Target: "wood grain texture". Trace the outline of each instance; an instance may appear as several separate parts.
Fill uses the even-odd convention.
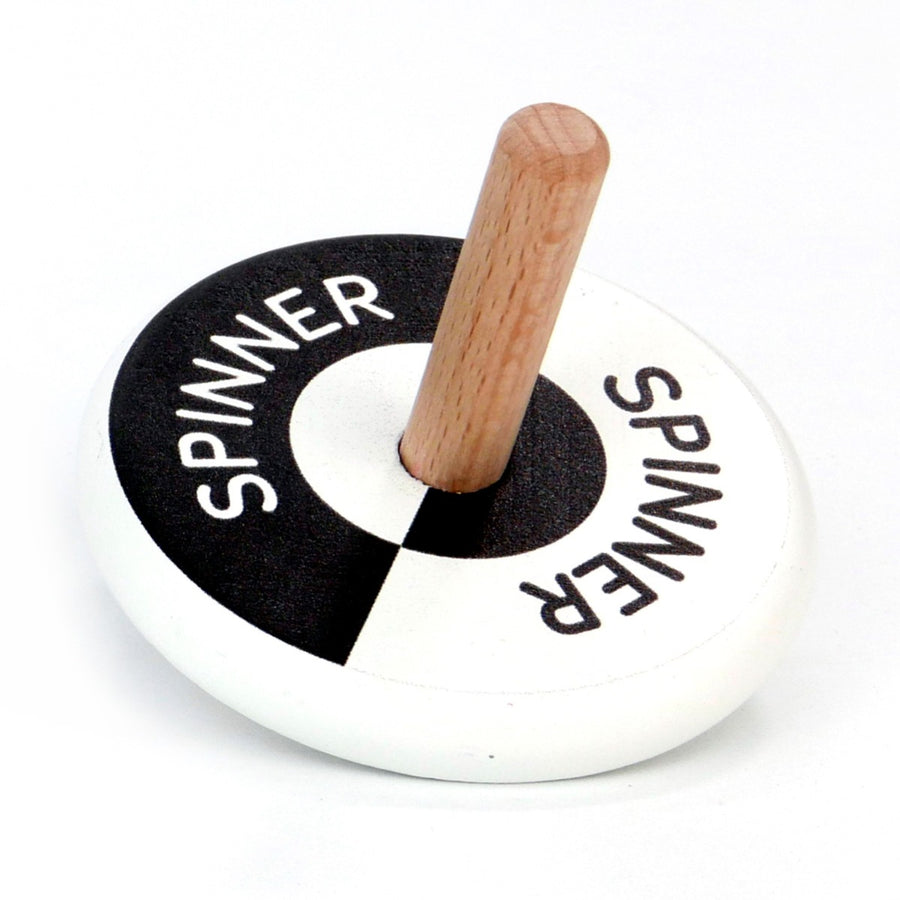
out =
[[[430,486],[453,492],[471,492],[489,486],[501,477],[511,454],[565,291],[567,287],[609,163],[609,146],[601,130],[589,117],[571,107],[542,103],[518,111],[501,128],[472,221],[447,296],[423,380],[399,451],[409,473]]]

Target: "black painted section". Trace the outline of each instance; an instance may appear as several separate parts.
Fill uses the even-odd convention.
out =
[[[192,287],[163,309],[146,327],[127,354],[114,385],[109,422],[114,465],[127,498],[149,535],[182,572],[216,601],[263,631],[319,658],[345,663],[400,549],[345,520],[319,498],[299,473],[290,448],[289,421],[297,397],[314,376],[343,357],[382,345],[431,341],[462,241],[426,236],[367,236],[316,242],[272,251],[228,267]],[[592,511],[602,491],[606,471],[602,444],[590,420],[571,398],[545,378],[540,378],[508,470],[498,485],[467,497],[429,490],[403,545],[411,550],[451,557],[488,558],[525,552],[563,537]],[[378,306],[395,314],[391,321],[360,309],[358,326],[343,321],[322,281],[340,275],[361,275],[379,286]],[[265,382],[221,392],[253,404],[251,412],[183,393],[179,387],[225,377],[192,364],[196,357],[265,377]],[[278,493],[274,512],[260,510],[261,494],[256,487],[244,488],[245,511],[234,519],[213,519],[197,502],[197,487],[208,484],[214,506],[227,507],[229,479],[244,472],[260,476]],[[258,459],[255,468],[190,468],[181,464],[178,439],[189,432],[207,432],[222,441],[229,457]],[[275,368],[268,372],[211,341],[212,335],[261,337],[234,319],[239,313],[298,343],[300,348],[246,347]],[[308,306],[318,311],[303,323],[310,329],[341,320],[341,330],[305,343],[262,301],[291,287],[303,292],[286,305],[289,312]],[[252,418],[253,426],[178,418],[179,408]]]
[[[605,482],[606,462],[601,440],[589,418],[572,398],[547,378],[540,375],[506,472],[497,485],[469,494],[453,494],[434,489],[429,490],[404,541],[403,547],[435,555],[460,558],[488,558],[520,554],[549,544],[568,534],[589,515],[599,500]]]
[[[114,464],[124,491],[141,522],[162,551],[196,584],[228,609],[275,637],[326,660],[345,663],[399,548],[359,529],[321,501],[299,474],[290,449],[288,427],[293,404],[307,382],[328,365],[351,354],[380,345],[431,340],[461,244],[458,240],[420,236],[374,236],[315,242],[273,251],[233,265],[195,285],[163,309],[142,332],[127,355],[114,385],[109,422]],[[291,338],[291,330],[264,305],[263,299],[295,286],[304,293],[289,308],[310,306],[320,311],[309,327],[339,318],[321,280],[347,274],[365,276],[379,286],[379,304],[396,315],[391,322],[360,311],[361,323],[303,345],[298,350],[252,349],[276,368],[267,373],[209,341],[212,335],[252,334],[234,320],[239,312]],[[266,376],[266,383],[225,392],[255,404],[251,413],[182,394],[178,387],[221,377],[191,364],[195,356]],[[278,508],[270,514],[259,510],[259,490],[245,488],[246,511],[235,519],[215,520],[201,509],[195,496],[198,485],[209,484],[215,505],[227,506],[227,479],[244,471],[264,477],[278,493]],[[253,457],[260,463],[255,469],[189,469],[180,464],[177,439],[190,431],[209,432],[224,441],[229,457]],[[253,418],[252,427],[179,419],[174,411],[184,407]]]

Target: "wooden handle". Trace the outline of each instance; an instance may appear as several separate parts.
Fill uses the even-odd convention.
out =
[[[509,460],[568,283],[609,163],[608,142],[596,123],[576,109],[555,104],[540,104],[518,111],[501,128],[472,221],[447,296],[424,375],[399,452],[410,474],[431,486],[453,492],[472,492],[491,485],[501,477]]]

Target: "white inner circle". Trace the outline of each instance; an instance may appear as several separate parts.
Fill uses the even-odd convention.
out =
[[[374,535],[397,544],[402,543],[428,488],[408,473],[400,461],[398,449],[428,356],[431,345],[406,343],[377,347],[343,358],[315,376],[297,398],[290,421],[290,444],[297,466],[310,487],[343,518]]]

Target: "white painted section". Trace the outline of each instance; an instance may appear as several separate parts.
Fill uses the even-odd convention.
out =
[[[312,379],[297,399],[290,422],[290,445],[299,470],[312,489],[341,516],[372,534],[400,545],[428,488],[406,472],[400,460],[398,448],[427,359],[430,344],[398,344],[374,348],[349,356],[325,369]]]
[[[595,510],[577,529],[555,543],[519,556],[487,560],[454,560],[402,550],[349,660],[354,668],[397,681],[445,690],[518,694],[576,690],[595,685],[613,686],[652,670],[673,665],[736,624],[766,587],[778,565],[790,564],[782,552],[792,503],[784,452],[763,408],[726,362],[699,339],[655,307],[600,280],[579,272],[567,297],[542,371],[576,399],[596,424],[605,446],[609,468],[604,492]],[[569,636],[552,631],[540,619],[541,602],[518,589],[524,580],[558,593],[555,573],[566,573],[620,541],[659,543],[659,539],[631,524],[640,504],[675,495],[673,491],[644,483],[646,456],[719,464],[722,474],[651,473],[719,489],[724,498],[681,510],[716,520],[715,531],[652,517],[648,520],[704,547],[703,557],[655,556],[685,574],[680,583],[614,553],[615,558],[660,595],[653,604],[626,618],[618,610],[635,595],[628,587],[607,595],[601,587],[614,576],[605,568],[573,580],[601,620],[601,628]],[[602,390],[605,375],[616,374],[623,396],[636,397],[633,374],[646,365],[664,368],[678,379],[684,394],[673,401],[659,381],[654,383],[655,404],[645,413],[621,411]],[[713,437],[707,450],[687,454],[670,448],[658,429],[634,429],[627,424],[635,417],[700,414]],[[695,701],[706,704],[711,687],[735,676],[734,671],[708,672]]]

